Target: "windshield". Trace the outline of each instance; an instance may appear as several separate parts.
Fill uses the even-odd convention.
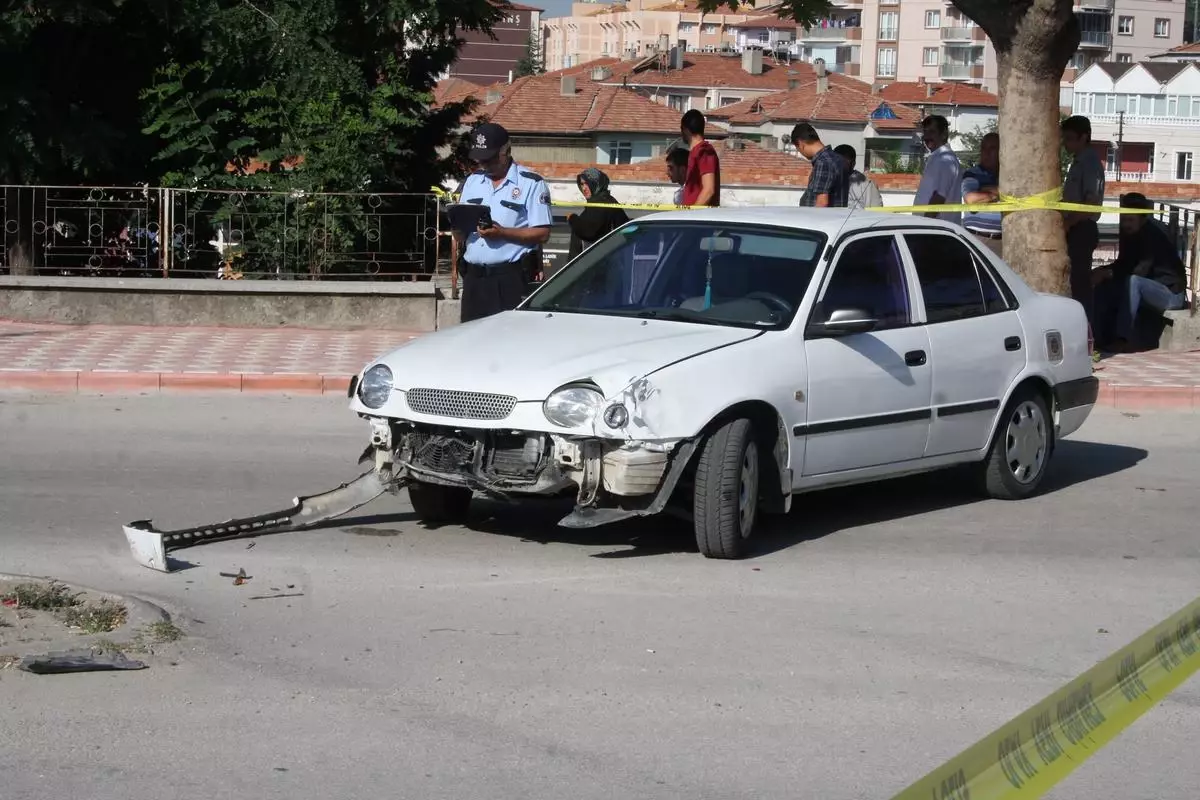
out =
[[[631,222],[593,246],[547,282],[522,308],[526,310],[636,316],[745,327],[784,327],[791,322],[809,285],[826,238],[818,232],[747,224],[717,224],[710,222]]]

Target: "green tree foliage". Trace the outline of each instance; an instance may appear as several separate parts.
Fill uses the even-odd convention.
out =
[[[488,30],[501,11],[487,0],[175,0],[26,0],[0,12],[0,135],[4,144],[0,178],[7,183],[155,184],[319,191],[424,191],[442,175],[438,150],[451,142],[465,104],[429,110],[434,84],[457,56],[460,30]]]
[[[518,61],[514,70],[514,77],[530,76],[543,74],[545,70],[540,41],[536,35],[531,33],[528,39],[525,55]]]

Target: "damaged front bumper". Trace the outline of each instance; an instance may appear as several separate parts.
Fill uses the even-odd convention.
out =
[[[368,417],[372,430],[372,443],[362,460],[375,460],[376,466],[415,481],[468,488],[498,498],[511,500],[519,496],[551,496],[575,492],[576,508],[558,523],[566,527],[589,527],[662,512],[690,462],[695,444],[692,440],[646,442],[559,435],[547,432],[464,428],[421,424],[393,418]]]

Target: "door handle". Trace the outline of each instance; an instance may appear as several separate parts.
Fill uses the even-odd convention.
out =
[[[906,365],[912,367],[925,365],[927,359],[925,351],[921,350],[914,350],[906,353],[904,357]]]
[[[1009,336],[1004,341],[1004,346],[1007,351],[1019,351],[1022,345],[1020,337],[1016,336]]]

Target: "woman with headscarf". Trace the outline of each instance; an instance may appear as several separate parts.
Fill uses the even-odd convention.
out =
[[[608,233],[627,222],[628,217],[623,209],[607,207],[618,204],[609,191],[609,178],[603,171],[591,166],[577,176],[577,184],[589,207],[578,214],[568,215],[568,221],[572,233],[569,247],[568,262],[578,256],[585,249]]]

